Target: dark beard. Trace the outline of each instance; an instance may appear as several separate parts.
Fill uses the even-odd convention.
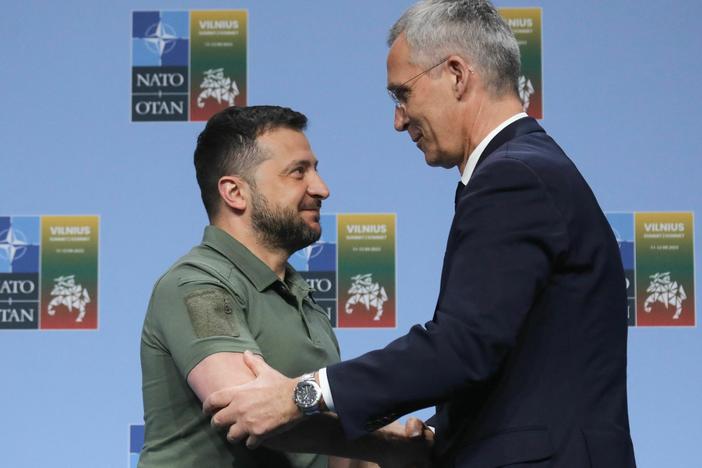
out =
[[[308,226],[295,210],[278,207],[271,207],[267,199],[253,188],[251,201],[252,205],[251,218],[254,230],[261,243],[270,249],[281,249],[286,251],[289,255],[315,242],[320,238],[321,234]]]

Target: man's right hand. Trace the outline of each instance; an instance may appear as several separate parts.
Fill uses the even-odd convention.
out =
[[[247,383],[211,393],[204,402],[203,409],[206,414],[212,415],[212,425],[227,430],[227,439],[232,442],[246,439],[247,448],[256,448],[265,438],[290,426],[301,418],[302,414],[291,398],[297,381],[293,379],[288,378],[266,364],[262,358],[247,351],[243,355],[243,361],[253,373],[255,379]]]

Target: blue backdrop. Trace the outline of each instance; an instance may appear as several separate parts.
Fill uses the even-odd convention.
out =
[[[452,198],[458,172],[429,168],[407,136],[392,130],[393,109],[385,91],[386,32],[410,0],[304,1],[106,1],[68,0],[55,2],[28,1],[4,2],[0,17],[1,97],[0,215],[100,214],[101,223],[99,331],[72,332],[2,331],[0,336],[3,376],[0,388],[0,466],[127,467],[128,425],[142,420],[138,337],[152,284],[168,265],[200,240],[205,218],[192,167],[192,149],[203,123],[130,123],[130,44],[131,10],[249,9],[249,104],[284,104],[306,113],[311,122],[308,134],[332,193],[324,208],[326,212],[397,212],[398,326],[395,330],[338,331],[344,357],[352,357],[385,343],[431,317],[438,287],[442,253],[452,213]],[[702,102],[699,20],[702,16],[702,2],[695,0],[668,2],[513,0],[497,5],[543,7],[544,126],[576,162],[606,211],[699,211],[702,134],[694,120]],[[696,448],[702,438],[702,369],[698,363],[702,350],[699,328],[630,329],[629,366],[630,416],[639,466],[645,468],[698,466]]]

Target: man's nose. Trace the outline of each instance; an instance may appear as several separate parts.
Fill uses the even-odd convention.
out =
[[[395,130],[399,132],[407,130],[409,120],[406,113],[405,108],[401,105],[395,106],[394,121],[394,126]]]
[[[328,198],[330,194],[328,187],[318,172],[314,172],[313,177],[308,187],[308,194],[314,197],[324,199]]]

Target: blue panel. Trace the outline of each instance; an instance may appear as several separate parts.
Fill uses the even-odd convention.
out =
[[[11,218],[6,216],[0,216],[0,234],[1,234],[10,227]],[[0,236],[1,239],[4,236]]]
[[[132,17],[132,37],[137,38],[145,37],[147,30],[153,25],[159,22],[159,11],[134,11]]]
[[[144,440],[144,425],[130,425],[130,453],[140,453],[143,446]]]
[[[309,258],[309,271],[336,271],[336,252],[337,254],[336,244],[329,244],[318,244],[319,249],[314,251],[314,255]]]
[[[17,273],[35,273],[39,271],[39,246],[31,245],[22,248],[19,255],[15,259],[12,264],[12,272]]]
[[[38,245],[40,242],[40,218],[36,216],[26,217],[21,216],[12,218],[12,225],[14,229],[19,230],[23,233],[26,242],[33,245]],[[0,232],[2,229],[0,226]]]
[[[170,41],[161,58],[162,65],[167,66],[187,66],[189,63],[189,41],[186,39],[176,39],[171,41]]]
[[[144,39],[132,39],[132,62],[133,66],[161,66],[161,60],[159,54],[147,46],[147,44]]]
[[[627,241],[634,241],[634,213],[607,213],[606,216],[618,242]]]
[[[163,11],[161,14],[161,21],[171,27],[173,31],[178,38],[189,38],[189,12],[185,11]]]
[[[320,241],[327,243],[336,243],[337,239],[337,216],[333,214],[321,214],[320,219],[320,225],[322,229]]]

